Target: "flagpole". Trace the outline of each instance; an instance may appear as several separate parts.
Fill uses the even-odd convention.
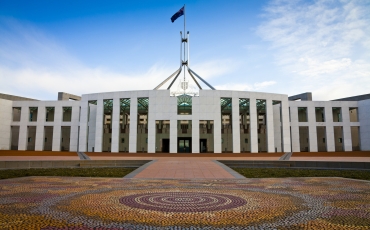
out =
[[[185,7],[186,7],[184,3],[184,36],[187,36],[185,35],[186,31],[186,11]]]
[[[184,39],[188,38],[187,37],[186,32],[186,7],[184,3]],[[184,61],[185,63],[185,59],[186,55],[185,56],[186,48],[186,44],[184,41]],[[185,81],[185,71],[186,73],[185,68],[185,64],[184,67],[184,83]]]

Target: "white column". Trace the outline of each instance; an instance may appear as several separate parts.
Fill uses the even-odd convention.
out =
[[[61,145],[61,128],[62,118],[63,112],[62,105],[58,103],[55,107],[54,119],[53,136],[52,151],[60,151]]]
[[[291,130],[292,148],[292,152],[300,152],[300,140],[299,131],[298,112],[298,107],[294,105],[291,105],[290,108],[291,126]]]
[[[131,97],[130,100],[130,122],[129,131],[130,129],[129,138],[129,152],[132,153],[136,153],[137,151],[137,126],[138,120],[137,122],[138,110],[138,101],[137,97]]]
[[[214,103],[215,108],[215,112],[213,116],[214,122],[214,153],[222,153],[222,143],[221,124],[221,112],[220,97],[214,100],[217,100],[218,102],[219,103]]]
[[[258,122],[257,115],[256,98],[250,98],[250,112],[249,110],[250,116],[250,145],[251,153],[258,153]]]
[[[112,125],[111,148],[111,152],[119,152],[119,143],[120,125],[120,98],[114,98],[113,101],[113,107],[111,125]]]
[[[267,132],[267,149],[269,153],[271,153],[275,152],[274,127],[273,108],[272,99],[266,99],[266,116],[267,122],[266,120]]]
[[[42,106],[38,106],[37,117],[36,135],[35,144],[35,151],[42,151],[44,146],[44,125],[46,117],[45,107],[43,104]]]
[[[177,153],[177,146],[178,142],[177,137],[177,123],[178,123],[176,118],[175,117],[171,117],[170,122],[170,153]]]
[[[349,112],[349,107],[347,106],[342,106],[341,108],[342,116],[343,132],[344,150],[345,151],[352,151],[352,145],[351,130]]]
[[[325,105],[325,114],[326,132],[326,139],[327,151],[330,152],[334,152],[335,150],[334,130],[333,123],[332,106],[329,104]]]
[[[26,150],[27,148],[28,129],[29,113],[29,107],[27,106],[22,106],[21,109],[21,116],[19,132],[18,149],[19,150]]]
[[[70,141],[70,145],[69,150],[71,152],[76,152],[78,147],[78,137],[79,139],[78,132],[79,118],[80,112],[80,108],[79,104],[75,103],[72,107],[71,127]]]
[[[88,101],[81,101],[81,112],[79,124],[80,124],[79,143],[78,151],[85,152],[87,151],[87,145],[88,131],[87,133],[88,125],[88,110],[89,108]]]
[[[150,113],[152,114],[149,114],[148,127],[148,153],[155,153],[156,149],[156,144],[155,140],[156,130],[155,122],[156,120],[154,116],[154,113]]]
[[[12,109],[13,101],[0,99],[0,150],[10,150],[11,148],[11,123],[13,119],[12,116]]]
[[[88,152],[92,152],[95,151],[95,141],[96,127],[97,109],[97,105],[91,104],[89,104],[89,108],[90,112],[89,112],[88,131],[87,139],[88,141],[87,150]]]
[[[273,120],[274,132],[274,141],[277,152],[282,152],[282,142],[281,131],[282,129],[281,124],[282,126],[281,117],[281,112],[280,114],[281,108],[281,104],[275,104],[277,105],[273,105],[273,114],[274,122]]]
[[[96,122],[95,131],[95,145],[94,152],[102,152],[103,132],[103,126],[104,110],[104,106],[103,99],[98,99],[100,100],[97,100]]]
[[[192,153],[199,153],[200,151],[200,142],[199,144],[200,138],[199,123],[199,119],[194,119],[193,117],[192,122]]]
[[[312,152],[317,152],[318,150],[317,137],[316,118],[315,107],[313,103],[312,103],[307,107],[307,111],[309,134],[309,151]]]
[[[240,130],[239,111],[239,98],[237,97],[232,97],[232,133],[233,149],[233,153],[240,153]]]
[[[282,130],[282,135],[283,143],[282,147],[283,147],[282,151],[285,152],[290,152],[292,151],[291,146],[291,136],[290,129],[291,125],[289,119],[289,106],[288,97],[286,96],[281,102],[281,110]]]

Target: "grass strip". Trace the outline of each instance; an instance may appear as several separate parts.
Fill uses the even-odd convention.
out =
[[[360,170],[333,170],[301,169],[295,169],[273,168],[232,168],[237,172],[247,178],[272,178],[295,177],[340,177],[365,180],[370,180],[370,171]]]
[[[0,170],[0,179],[4,179],[21,177],[34,176],[55,176],[78,177],[123,177],[128,174],[135,170],[137,168],[52,168],[50,169],[18,169]]]

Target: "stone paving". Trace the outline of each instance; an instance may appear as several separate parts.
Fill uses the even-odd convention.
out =
[[[212,179],[221,178],[235,178],[235,177],[213,161],[209,159],[199,158],[161,158],[151,164],[146,168],[135,176],[134,178],[164,178],[168,179],[191,178],[214,178]]]
[[[291,178],[257,179],[142,179],[96,178],[39,177],[27,177],[14,179],[0,180],[0,229],[159,229],[370,229],[370,182],[339,178]]]

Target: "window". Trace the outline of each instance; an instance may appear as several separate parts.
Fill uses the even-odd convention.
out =
[[[333,118],[333,122],[342,122],[341,108],[339,107],[334,107],[332,108]]]
[[[178,111],[178,115],[191,115],[192,113],[192,96],[186,94],[182,94],[182,95],[177,96],[177,103]]]
[[[31,137],[29,137],[28,140],[28,142],[31,142]]]
[[[248,143],[248,139],[245,139],[245,143]]]
[[[20,121],[21,111],[21,107],[13,107],[13,121]]]
[[[36,107],[29,107],[29,121],[32,122],[36,122],[37,120],[37,116],[38,108]]]
[[[339,140],[339,143],[342,143],[342,138],[339,138],[338,142]]]
[[[308,121],[307,116],[307,107],[298,107],[298,121],[301,122],[306,122]]]
[[[355,108],[349,108],[350,122],[356,122],[360,121],[358,119],[358,109],[357,107]]]
[[[325,122],[324,113],[324,107],[317,107],[315,108],[316,122]]]
[[[325,138],[323,138],[323,143],[325,143]]]
[[[63,122],[69,122],[71,121],[72,113],[72,107],[63,107]]]
[[[121,143],[124,143],[124,138],[121,138]]]
[[[46,112],[46,122],[52,122],[54,121],[55,109],[54,107],[47,107],[45,108]]]

